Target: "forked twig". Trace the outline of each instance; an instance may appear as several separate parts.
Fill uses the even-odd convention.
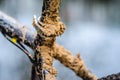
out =
[[[31,80],[50,80],[50,78],[52,75],[52,79],[51,80],[56,80],[57,72],[54,68],[53,66],[53,62],[54,58],[57,59],[63,64],[67,67],[73,70],[77,76],[81,77],[84,80],[97,80],[96,76],[89,72],[85,66],[85,65],[79,54],[75,56],[72,56],[70,52],[61,46],[56,43],[56,37],[62,35],[65,30],[65,25],[60,20],[60,18],[58,14],[59,12],[60,0],[43,0],[43,3],[42,14],[41,18],[37,21],[35,17],[33,19],[33,25],[35,28],[37,32],[37,35],[34,34],[36,33],[31,33],[27,30],[24,34],[21,28],[21,26],[16,20],[15,20],[11,18],[3,13],[0,12],[0,30],[2,33],[6,38],[8,40],[13,44],[22,50],[28,57],[33,64],[32,69],[31,76]],[[117,75],[111,75],[103,78],[97,79],[100,80],[120,80],[120,74],[115,74]],[[33,49],[34,53],[34,57],[30,54],[28,50],[21,44],[24,44]],[[13,40],[12,42],[12,38],[15,38],[16,44]],[[48,71],[48,73],[44,72],[47,71]],[[22,28],[26,28],[24,27],[22,27]]]

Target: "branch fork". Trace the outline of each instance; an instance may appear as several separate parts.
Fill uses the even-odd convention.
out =
[[[60,22],[58,22],[55,24],[50,24],[44,23],[40,21],[37,21],[36,16],[34,15],[32,24],[35,28],[36,29],[38,34],[46,37],[53,37],[54,39],[54,37],[62,35],[64,32],[66,27],[65,27],[64,23]]]

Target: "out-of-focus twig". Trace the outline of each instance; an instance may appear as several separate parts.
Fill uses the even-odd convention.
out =
[[[30,33],[32,32],[28,30],[27,27],[23,26],[22,24],[18,23],[18,21],[9,16],[4,13],[0,11],[0,28],[1,32],[7,35],[12,38],[14,37],[18,39],[16,40],[25,44],[31,48],[33,49],[34,47],[34,43],[36,35],[36,33]],[[26,27],[27,31],[26,33],[25,31],[25,35],[23,31],[22,31],[23,27],[25,29]],[[24,37],[24,42],[23,40]]]
[[[117,74],[112,74],[105,77],[103,77],[97,80],[120,80],[120,73],[115,73]]]

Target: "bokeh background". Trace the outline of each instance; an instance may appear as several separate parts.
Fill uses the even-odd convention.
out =
[[[61,36],[57,38],[57,42],[62,45],[67,49],[72,52],[72,55],[77,55],[75,54],[80,53],[81,57],[84,61],[88,69],[93,73],[100,78],[101,77],[114,73],[116,73],[120,72],[120,0],[61,0],[60,16],[62,21],[66,24],[67,28],[64,34]],[[0,80],[30,80],[31,66],[31,62],[30,64],[29,60],[23,52],[14,46],[9,42],[0,34]],[[32,24],[32,20],[34,13],[38,16],[42,15],[41,14],[42,4],[42,0],[0,0],[0,10],[4,12],[18,20],[21,24],[28,26],[30,29],[34,30],[31,24]],[[58,71],[58,74],[57,79],[60,80],[82,80],[74,74],[71,70],[63,66],[60,62],[56,60],[54,63],[54,65]],[[30,51],[32,53],[33,53],[31,49]]]

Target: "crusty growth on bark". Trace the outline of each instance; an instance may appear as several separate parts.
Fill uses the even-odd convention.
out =
[[[65,28],[65,25],[61,22],[59,20],[59,15],[58,14],[59,10],[60,0],[43,0],[42,16],[43,17],[39,18],[39,19],[37,22],[35,15],[33,19],[33,25],[36,29],[39,35],[43,35],[47,37],[55,37],[60,35],[64,32]]]
[[[66,49],[61,46],[57,44],[55,44],[56,55],[55,58],[57,59],[63,64],[67,67],[73,70],[76,74],[76,75],[80,76],[83,80],[97,80],[96,76],[95,76],[91,73],[89,72],[85,66],[83,61],[80,57],[80,54],[75,55],[77,56],[72,56],[70,52],[66,50],[64,50]]]
[[[60,5],[59,7],[60,3],[60,0],[43,0],[42,14],[42,15],[39,21],[44,23],[51,24],[55,25],[55,22],[58,23],[60,18],[59,19],[58,13],[59,15],[59,9]]]
[[[17,32],[21,32],[21,29],[17,28],[21,26],[18,26],[19,23],[15,20],[8,16],[3,13],[0,12],[0,31],[6,33],[4,34],[8,35],[12,37],[16,37],[14,36],[15,35],[17,35],[16,38],[17,38],[18,41],[22,42],[22,39],[20,37],[21,35],[22,34]],[[68,54],[69,53],[70,55],[70,52],[66,50],[61,46],[57,44],[53,47],[56,47],[54,48],[55,54],[54,55],[56,60],[57,58],[56,57],[60,58],[58,60],[61,59],[65,60],[64,59],[64,57],[62,58],[59,57],[61,56],[61,57],[63,56],[58,53]],[[35,34],[30,32],[30,31],[27,31],[26,35],[27,35],[25,40],[27,40],[23,43],[32,48],[33,48],[34,45],[33,42],[35,40],[37,39],[33,36]],[[103,77],[97,80],[119,80],[120,78],[120,73],[116,74],[114,74],[104,77]],[[48,74],[46,78],[46,80],[55,80],[56,78],[52,76],[50,75],[52,74]],[[36,76],[34,75],[35,71],[35,70],[32,71],[33,76]],[[69,58],[68,61],[65,62],[69,63]],[[14,30],[9,29],[11,28]],[[7,29],[8,32],[6,32]],[[15,34],[13,35],[11,33]],[[15,30],[14,32],[12,31]],[[61,50],[62,48],[62,52]],[[50,61],[49,59],[48,61]],[[61,61],[63,60],[59,60]],[[33,69],[35,69],[34,67]],[[13,25],[10,25],[11,24]],[[79,58],[79,55],[78,56]],[[54,70],[53,71],[54,73]]]
[[[34,34],[36,33],[29,33],[30,31],[29,32],[25,26],[21,27],[23,28],[18,27],[22,25],[18,25],[19,23],[12,19],[2,13],[0,13],[0,30],[5,37],[10,41],[11,41],[11,38],[15,38],[17,43],[11,42],[16,45],[18,44],[20,49],[22,46],[22,49],[30,59],[33,64],[32,69],[31,76],[31,80],[56,80],[57,72],[57,71],[53,66],[53,60],[56,59],[58,60],[67,67],[74,71],[76,74],[76,75],[80,77],[84,80],[97,80],[96,76],[89,72],[85,66],[84,62],[83,61],[80,57],[80,54],[75,55],[77,56],[72,56],[72,54],[61,46],[56,43],[56,37],[61,35],[64,33],[66,26],[65,28],[64,22],[63,24],[60,20],[59,14],[58,16],[59,10],[60,0],[43,0],[42,15],[38,20],[36,20],[36,16],[34,16],[33,21],[33,23],[32,23],[35,28],[37,32],[37,35]],[[29,53],[24,47],[21,43],[23,43],[32,48],[34,52],[34,57],[32,57]],[[119,74],[117,78],[115,74],[115,77],[110,76],[110,79],[108,80],[115,78],[115,80],[118,80],[119,78]],[[98,80],[107,80],[109,76],[106,78],[102,78]],[[6,37],[10,37],[10,39],[8,38]]]

